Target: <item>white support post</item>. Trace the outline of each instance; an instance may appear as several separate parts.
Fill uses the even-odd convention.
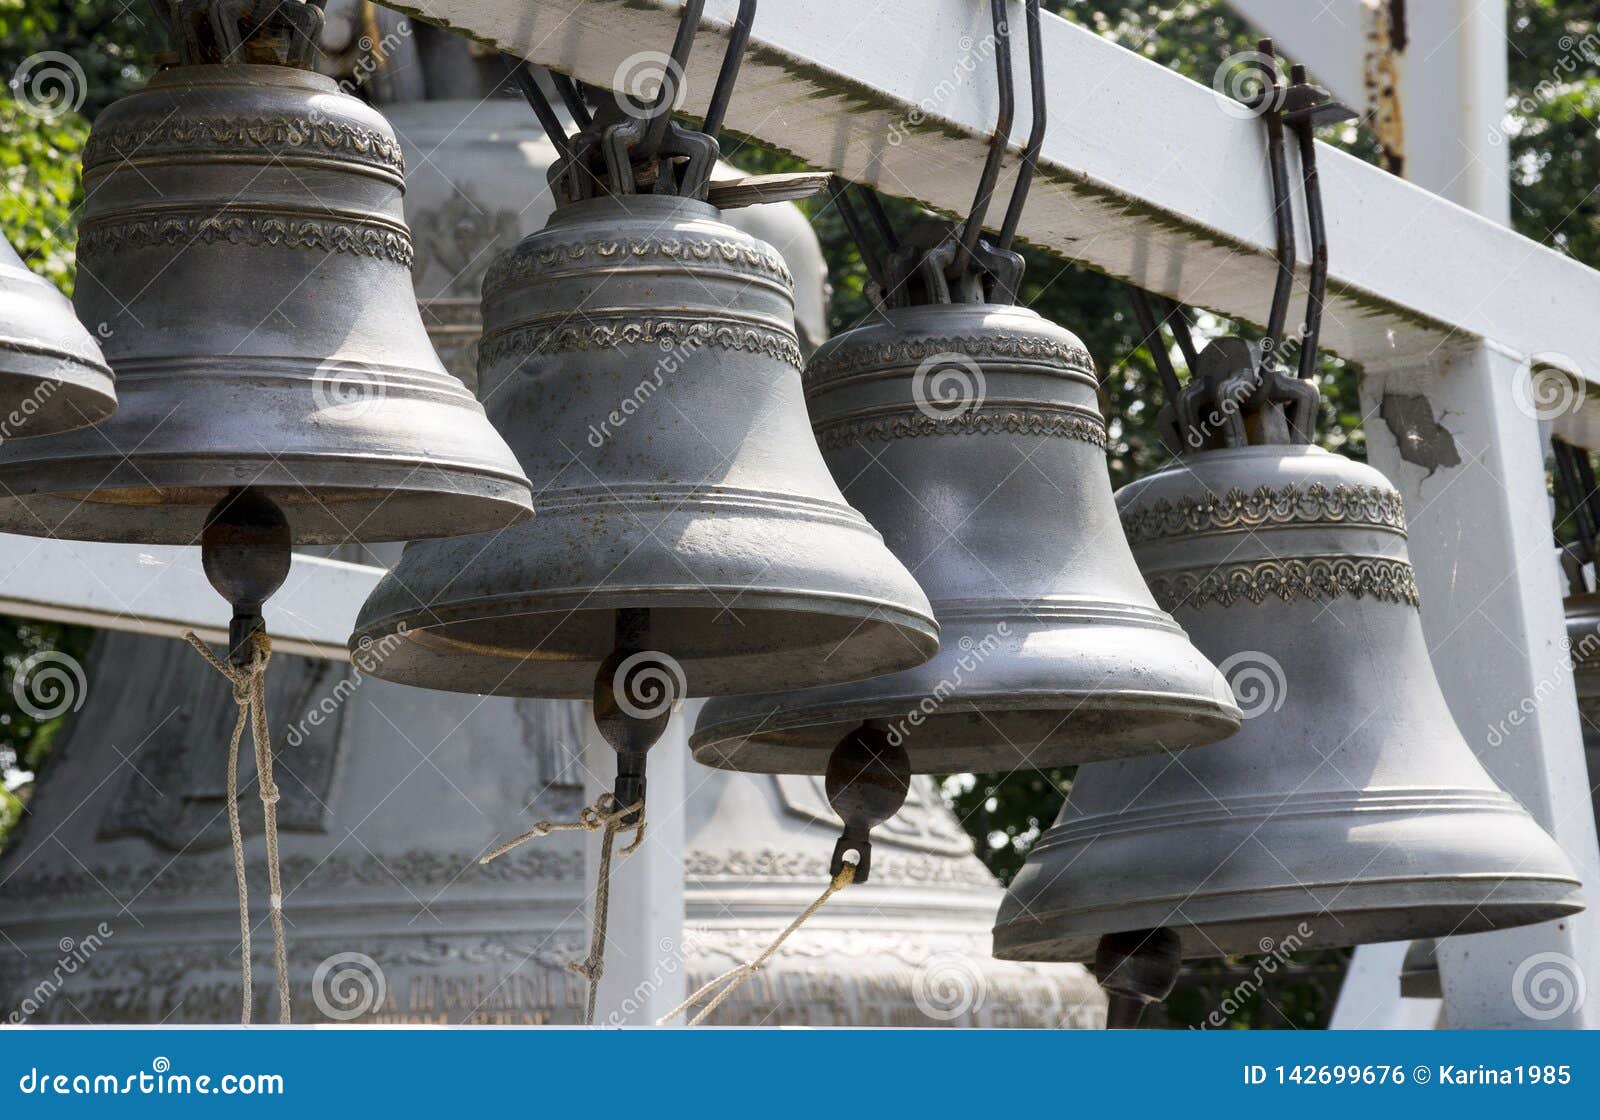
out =
[[[647,773],[646,840],[637,852],[614,860],[611,881],[611,905],[603,975],[596,1004],[596,1026],[652,1026],[687,995],[684,939],[685,760],[696,707],[690,706],[677,712],[663,737],[650,749]],[[616,770],[616,754],[592,726],[584,760],[585,794],[589,800],[611,790]],[[589,904],[592,908],[598,871],[599,833],[588,837],[586,871]],[[618,834],[618,850],[632,840],[631,831]]]
[[[1539,424],[1513,396],[1520,358],[1485,343],[1461,343],[1399,370],[1368,365],[1362,389],[1369,457],[1401,491],[1405,501],[1425,631],[1445,695],[1460,729],[1497,782],[1525,805],[1566,850],[1594,906],[1600,866],[1572,677],[1563,642],[1562,592],[1551,556],[1551,530]],[[1445,939],[1438,952],[1448,1021],[1453,1028],[1600,1027],[1600,911],[1591,909],[1570,919],[1500,932]],[[1447,435],[1421,424],[1404,430],[1405,450],[1380,416],[1386,393],[1420,393]],[[1560,1014],[1549,1015],[1552,987],[1539,994],[1532,986],[1560,973],[1569,981]],[[1441,450],[1448,439],[1460,463]]]

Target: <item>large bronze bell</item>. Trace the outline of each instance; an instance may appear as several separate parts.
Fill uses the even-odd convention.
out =
[[[1220,676],[1146,590],[1117,520],[1105,457],[1106,435],[1092,359],[1075,335],[1020,306],[974,302],[885,308],[867,324],[824,343],[807,367],[806,384],[814,429],[834,476],[928,593],[941,627],[941,652],[924,665],[851,685],[717,700],[704,708],[693,739],[698,761],[754,771],[819,772],[845,731],[864,720],[881,721],[892,739],[903,742],[916,772],[981,771],[1055,765],[1190,747],[1226,736],[1238,726],[1238,713]]]
[[[8,242],[0,236],[0,440],[54,433],[97,422],[115,411],[116,401],[111,372],[93,337],[74,316],[67,300],[54,286],[31,272]]]
[[[1105,455],[1106,431],[1092,358],[1077,337],[1016,303],[1024,262],[1011,248],[1047,127],[1039,4],[1026,3],[1033,125],[998,237],[985,239],[984,223],[1005,153],[1014,99],[1006,6],[991,4],[998,103],[997,121],[971,210],[959,226],[929,220],[898,238],[874,194],[865,199],[882,255],[841,183],[834,196],[881,297],[872,320],[820,346],[806,367],[806,389],[814,429],[835,478],[927,590],[941,628],[941,651],[926,664],[858,683],[806,689],[787,679],[773,684],[788,691],[713,700],[703,708],[691,743],[698,761],[735,770],[830,773],[830,755],[862,728],[916,772],[1012,770],[1183,749],[1214,741],[1237,729],[1239,713],[1222,679],[1146,589],[1117,523]]]
[[[121,401],[115,417],[74,434],[0,445],[0,529],[78,539],[185,544],[196,542],[212,508],[235,488],[250,487],[282,508],[295,544],[404,539],[500,528],[529,515],[528,483],[472,395],[441,367],[419,318],[409,274],[413,247],[401,213],[404,168],[394,134],[378,113],[301,64],[241,61],[195,63],[197,57],[263,59],[267,32],[232,46],[200,40],[206,5],[178,5],[201,22],[176,28],[186,62],[159,72],[145,89],[113,104],[96,121],[83,158],[86,202],[78,249],[77,314],[100,332]],[[316,8],[285,3],[272,19],[321,22]]]
[[[1277,440],[1194,452],[1118,492],[1118,508],[1141,569],[1160,600],[1228,676],[1245,709],[1244,728],[1226,743],[1182,758],[1129,759],[1081,768],[1057,822],[1036,844],[1002,904],[995,930],[995,955],[1008,959],[1090,961],[1103,934],[1175,929],[1185,957],[1263,952],[1290,937],[1301,948],[1463,934],[1558,918],[1581,909],[1576,876],[1562,851],[1517,802],[1495,785],[1455,727],[1438,686],[1423,637],[1400,497],[1378,471],[1288,438],[1277,400],[1241,417],[1253,440],[1275,431]],[[1261,355],[1227,338],[1206,352],[1247,376]],[[1226,383],[1204,353],[1197,374],[1215,386]],[[1282,379],[1296,404],[1311,386]]]
[[[605,150],[610,188],[585,194],[568,187],[572,160],[551,172],[563,199],[546,226],[497,260],[484,280],[479,392],[534,485],[541,514],[536,524],[488,537],[413,543],[362,608],[354,641],[398,636],[377,672],[388,679],[444,690],[587,699],[616,638],[619,612],[648,611],[648,647],[670,655],[682,673],[676,695],[713,695],[757,689],[778,680],[810,684],[854,679],[924,661],[937,647],[937,631],[923,593],[869,523],[842,498],[806,425],[790,274],[777,250],[728,224],[703,195],[715,144],[707,148],[672,126],[694,156],[683,170],[683,192],[630,193],[633,176],[655,168],[629,164],[619,142]],[[578,141],[599,153],[601,138],[630,128],[614,105]]]
[[[1589,591],[1571,596],[1565,600],[1567,635],[1590,785],[1597,825],[1600,825],[1600,593]]]

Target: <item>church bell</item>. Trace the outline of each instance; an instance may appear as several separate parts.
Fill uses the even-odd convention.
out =
[[[77,316],[98,330],[121,404],[113,417],[65,436],[0,444],[0,529],[74,539],[195,544],[216,504],[246,486],[280,506],[295,544],[401,539],[501,528],[530,514],[527,482],[472,395],[439,364],[420,320],[409,276],[413,248],[401,211],[404,166],[393,132],[378,113],[305,66],[318,9],[286,2],[247,35],[205,5],[174,5],[168,14],[181,59],[98,116],[84,155],[85,205],[78,248]],[[109,412],[110,385],[91,359],[76,351],[95,410]]]
[[[1238,727],[1238,711],[1221,677],[1145,587],[1116,517],[1106,458],[1107,433],[1093,360],[1077,336],[1017,303],[1023,259],[1010,248],[1045,129],[1037,4],[1027,5],[1034,96],[1033,129],[1001,231],[992,243],[980,235],[1010,127],[1011,76],[1003,7],[997,9],[995,56],[1002,108],[972,211],[959,227],[926,221],[902,238],[894,234],[875,195],[865,201],[885,249],[880,259],[846,192],[835,194],[882,297],[869,321],[824,343],[806,366],[806,390],[813,427],[835,479],[927,591],[941,628],[941,651],[925,664],[848,685],[789,690],[718,699],[704,706],[692,742],[699,762],[748,771],[822,773],[835,746],[864,721],[908,755],[912,772],[997,771],[1175,751],[1218,740]]]
[[[74,315],[68,301],[53,285],[31,272],[8,242],[0,237],[0,440],[49,434],[97,422],[117,408],[112,375],[95,340]]]
[[[1582,909],[1577,878],[1565,855],[1522,806],[1495,784],[1455,726],[1435,678],[1421,626],[1401,498],[1378,471],[1304,443],[1310,436],[1258,396],[1233,437],[1221,438],[1118,492],[1117,507],[1141,569],[1158,597],[1230,679],[1246,718],[1236,737],[1183,759],[1128,759],[1081,768],[1056,824],[1036,843],[1000,910],[995,931],[995,954],[1008,959],[1090,961],[1105,933],[1175,930],[1185,957],[1258,953],[1292,935],[1299,949],[1464,934],[1560,918]],[[1203,395],[1262,368],[1260,352],[1236,339],[1221,339],[1203,352],[1193,385]],[[1312,385],[1268,372],[1294,411],[1314,396]]]
[[[377,673],[392,680],[451,691],[587,699],[627,617],[643,615],[639,649],[670,657],[676,696],[748,692],[778,680],[806,685],[854,679],[923,662],[937,647],[937,630],[922,592],[873,527],[841,496],[806,423],[790,272],[775,248],[731,226],[707,199],[715,141],[671,124],[662,143],[673,158],[643,158],[643,128],[620,105],[607,105],[578,137],[557,142],[570,155],[550,173],[559,204],[544,228],[498,258],[484,279],[479,392],[539,494],[538,523],[492,536],[412,543],[360,612],[354,641],[396,638]]]

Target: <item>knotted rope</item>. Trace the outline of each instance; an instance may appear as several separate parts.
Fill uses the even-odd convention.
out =
[[[265,676],[271,653],[271,641],[265,633],[258,631],[251,636],[252,656],[248,666],[235,666],[218,658],[194,631],[186,631],[183,636],[230,683],[238,713],[230,741],[227,771],[227,807],[240,914],[243,998],[241,1023],[250,1024],[253,1001],[251,936],[244,848],[237,801],[237,775],[239,751],[246,725],[251,729],[266,843],[269,886],[269,908],[274,940],[274,959],[279,1000],[279,1023],[291,1023],[290,997],[283,915],[277,821],[278,789],[274,781],[270,733],[266,713]]]
[[[689,1021],[688,1026],[698,1026],[707,1018],[751,976],[764,966],[790,936],[815,914],[832,896],[854,882],[858,859],[850,859],[851,852],[845,858],[844,864],[819,897],[798,916],[753,960],[729,970],[703,985],[670,1012],[656,1021],[658,1026],[664,1026],[689,1009],[721,985],[721,990]]]
[[[592,933],[588,956],[582,962],[570,962],[567,969],[587,979],[588,985],[585,1025],[592,1025],[595,1017],[598,985],[602,976],[608,923],[610,881],[615,837],[624,826],[623,820],[637,812],[639,816],[633,840],[619,852],[623,857],[631,854],[642,845],[645,835],[644,801],[625,807],[618,806],[612,794],[603,792],[591,806],[584,807],[575,821],[539,821],[525,833],[499,846],[480,858],[480,865],[485,864],[532,839],[544,837],[559,831],[602,831],[602,842],[593,907]]]

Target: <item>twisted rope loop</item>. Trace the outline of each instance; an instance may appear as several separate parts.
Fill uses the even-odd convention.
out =
[[[187,630],[182,637],[216,670],[229,680],[238,713],[230,741],[227,770],[227,808],[240,914],[243,1001],[241,1023],[250,1024],[253,1002],[251,934],[244,850],[238,806],[238,758],[244,731],[249,725],[256,760],[258,793],[262,804],[269,884],[269,909],[274,941],[274,960],[279,1001],[279,1023],[291,1023],[290,998],[283,912],[277,821],[278,789],[274,781],[270,733],[266,712],[265,677],[272,646],[265,632],[253,633],[250,664],[239,667],[219,659],[196,633]]]
[[[480,858],[480,864],[485,864],[532,839],[544,837],[559,831],[603,832],[593,907],[593,919],[589,954],[582,962],[570,962],[567,969],[587,979],[588,985],[584,1025],[592,1025],[595,1017],[598,986],[603,974],[605,947],[608,924],[610,883],[615,837],[624,827],[634,827],[634,839],[618,853],[624,857],[638,850],[645,838],[644,801],[628,806],[619,806],[611,793],[602,793],[593,804],[582,809],[575,821],[539,821],[525,833],[499,846]],[[625,826],[622,821],[636,813],[640,815],[636,825]]]
[[[798,916],[753,960],[729,970],[700,987],[669,1013],[657,1020],[657,1026],[664,1026],[715,991],[715,996],[689,1021],[688,1026],[700,1025],[747,980],[766,964],[790,936],[815,914],[832,896],[854,882],[857,861],[850,858],[851,853],[846,855],[844,865],[818,898]]]

